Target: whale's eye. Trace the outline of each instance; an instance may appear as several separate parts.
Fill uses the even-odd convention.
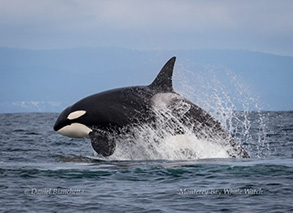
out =
[[[75,111],[71,113],[67,116],[67,119],[72,120],[76,119],[84,115],[86,112],[85,110],[77,110],[79,111]]]

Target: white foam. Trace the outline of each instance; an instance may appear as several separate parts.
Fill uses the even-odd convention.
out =
[[[114,154],[106,159],[113,160],[158,160],[162,159],[169,160],[181,160],[213,158],[229,158],[231,153],[233,153],[230,143],[215,135],[212,139],[203,137],[199,138],[192,130],[192,126],[186,127],[181,121],[174,117],[168,108],[171,102],[173,105],[175,99],[179,100],[173,107],[177,108],[177,115],[182,116],[190,109],[184,100],[183,96],[194,102],[194,103],[210,113],[213,117],[221,123],[224,129],[227,129],[235,134],[240,135],[238,142],[242,143],[246,143],[252,138],[249,134],[250,123],[246,113],[244,113],[243,121],[235,116],[236,104],[242,104],[243,109],[247,110],[256,103],[251,101],[251,95],[245,89],[245,85],[241,84],[234,75],[224,68],[217,68],[219,72],[215,72],[215,68],[209,67],[202,67],[195,72],[184,69],[177,69],[174,76],[179,84],[175,90],[181,95],[169,93],[161,93],[154,96],[152,100],[154,109],[158,116],[156,123],[156,129],[151,125],[142,124],[133,128],[132,134],[127,134],[121,137],[115,139],[117,145]],[[175,128],[179,128],[184,131],[184,134],[176,134]],[[209,129],[200,133],[203,134],[210,135]],[[235,97],[240,98],[235,101]],[[246,144],[245,149],[249,148]],[[260,132],[261,136],[265,135]],[[232,94],[237,93],[237,95]]]
[[[194,135],[178,135],[176,136],[170,136],[161,140],[161,141],[152,142],[150,138],[146,138],[145,140],[141,141],[139,140],[134,143],[133,141],[118,141],[116,149],[113,155],[107,158],[113,160],[178,160],[190,160],[210,158],[231,158],[227,152],[226,148],[218,144],[196,138]]]
[[[116,144],[116,149],[113,155],[107,159],[114,160],[183,160],[192,159],[215,158],[228,158],[230,157],[227,151],[232,148],[225,142],[219,141],[216,136],[214,140],[202,139],[198,138],[193,132],[191,127],[187,127],[178,120],[170,113],[160,111],[156,124],[156,128],[152,125],[144,124],[132,128],[132,134],[126,134],[118,138],[115,138]],[[173,125],[178,126],[184,130],[184,134],[176,134]],[[172,119],[171,123],[167,122]]]

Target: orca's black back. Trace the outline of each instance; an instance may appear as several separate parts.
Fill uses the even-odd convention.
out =
[[[85,124],[88,126],[95,127],[103,129],[107,129],[111,127],[123,127],[129,124],[143,122],[149,119],[153,116],[150,109],[150,100],[154,93],[155,92],[151,90],[146,86],[140,86],[138,87],[129,87],[111,90],[89,96],[79,101],[71,107],[71,111],[84,110],[87,112],[85,115],[78,119],[78,122]]]

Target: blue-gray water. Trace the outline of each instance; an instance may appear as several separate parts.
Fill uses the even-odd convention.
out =
[[[59,135],[51,129],[58,114],[43,114],[39,113],[23,114],[0,114],[0,199],[1,203],[0,208],[2,212],[125,212],[177,212],[181,211],[202,212],[224,211],[231,212],[293,212],[293,206],[293,120],[293,112],[261,112],[264,129],[260,135],[259,123],[253,123],[255,113],[250,113],[251,126],[248,130],[250,137],[242,137],[242,141],[251,155],[252,159],[207,159],[179,161],[158,160],[138,161],[112,161],[92,159],[93,152],[89,140],[72,139]]]

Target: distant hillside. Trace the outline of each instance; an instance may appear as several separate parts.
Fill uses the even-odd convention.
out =
[[[1,90],[0,101],[0,112],[30,112],[34,111],[49,112],[58,112],[68,105],[90,94],[113,88],[134,85],[143,85],[148,84],[152,81],[166,61],[175,54],[177,58],[174,80],[175,88],[184,93],[185,86],[182,79],[188,80],[187,84],[194,89],[193,94],[197,95],[200,88],[210,85],[217,84],[218,80],[208,81],[213,78],[208,74],[220,80],[226,89],[233,88],[226,85],[225,79],[231,83],[237,77],[238,84],[231,94],[231,99],[235,100],[236,109],[241,109],[241,103],[236,102],[242,97],[233,98],[241,94],[241,87],[249,88],[253,95],[259,97],[259,102],[264,106],[263,110],[293,110],[293,88],[292,84],[293,76],[293,57],[288,57],[241,50],[194,50],[160,51],[141,51],[118,48],[83,48],[59,50],[36,50],[5,48],[0,48],[0,86]],[[193,101],[197,102],[201,97],[196,96]]]

